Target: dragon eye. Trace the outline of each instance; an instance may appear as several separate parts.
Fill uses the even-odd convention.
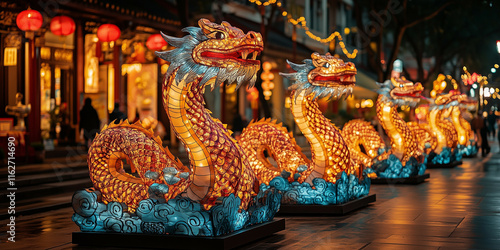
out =
[[[403,84],[399,84],[401,85],[398,87],[403,88]]]
[[[330,66],[330,64],[329,63],[325,63],[323,66],[327,68],[331,67]]]
[[[224,39],[225,37],[224,33],[222,32],[215,32],[215,38],[218,39]]]

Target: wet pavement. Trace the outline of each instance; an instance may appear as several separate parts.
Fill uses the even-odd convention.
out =
[[[286,230],[243,247],[240,249],[334,249],[498,249],[500,245],[500,155],[498,146],[495,142],[492,152],[488,157],[465,159],[462,165],[451,169],[431,169],[426,171],[432,176],[425,183],[418,185],[373,185],[370,192],[377,195],[377,201],[371,205],[345,216],[329,217],[306,217],[290,216],[286,217]],[[80,230],[71,220],[72,208],[65,208],[34,215],[16,217],[16,243],[5,243],[7,238],[6,229],[7,220],[2,220],[3,229],[0,233],[0,249],[94,249],[71,244],[71,233]]]

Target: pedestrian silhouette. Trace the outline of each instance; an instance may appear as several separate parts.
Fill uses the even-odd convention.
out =
[[[116,125],[117,124],[122,120],[126,120],[127,118],[127,117],[124,113],[120,111],[119,106],[120,108],[120,104],[116,102],[115,102],[113,111],[110,113],[109,118],[110,121],[115,121]]]
[[[100,120],[98,116],[97,112],[92,105],[92,101],[90,98],[86,98],[85,103],[80,112],[80,121],[79,126],[84,138],[86,148],[88,148],[90,144],[93,140],[99,131],[100,127]]]

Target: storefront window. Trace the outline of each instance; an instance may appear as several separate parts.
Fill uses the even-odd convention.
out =
[[[40,84],[41,94],[40,105],[41,125],[42,137],[47,140],[50,136],[49,134],[50,128],[50,112],[55,104],[51,104],[51,66],[47,63],[42,63],[40,71]]]

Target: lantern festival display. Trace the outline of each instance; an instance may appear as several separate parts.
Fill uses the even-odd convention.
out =
[[[72,218],[82,231],[132,233],[177,234],[196,236],[212,236],[221,235],[256,224],[272,220],[280,206],[281,194],[278,189],[282,190],[278,180],[268,185],[258,185],[246,155],[221,122],[211,116],[204,106],[204,91],[206,86],[217,86],[225,81],[237,83],[238,87],[244,82],[255,83],[260,64],[256,57],[264,49],[261,34],[250,31],[246,34],[224,21],[220,25],[201,18],[198,27],[190,27],[183,29],[190,34],[180,38],[164,36],[167,42],[176,49],[156,53],[161,58],[170,62],[163,85],[163,103],[175,134],[184,144],[189,155],[191,166],[185,166],[172,155],[167,148],[163,148],[161,140],[143,127],[140,122],[132,124],[126,121],[106,126],[94,140],[89,150],[88,159],[90,176],[95,189],[78,191],[73,198],[73,206],[75,213]],[[123,171],[123,159],[137,172],[136,176]]]
[[[30,39],[33,39],[34,35],[34,31],[36,31],[40,29],[43,23],[43,18],[40,12],[28,8],[28,10],[25,10],[19,13],[16,19],[16,23],[19,29],[26,32],[26,37]]]
[[[296,73],[279,73],[283,76],[293,81],[291,99],[291,110],[297,124],[311,146],[312,156],[311,161],[302,153],[292,134],[287,132],[286,128],[269,119],[253,122],[244,129],[239,140],[240,144],[247,154],[249,162],[261,184],[277,185],[278,180],[286,187],[282,202],[284,204],[315,204],[322,205],[341,204],[368,195],[371,181],[367,178],[360,180],[355,175],[357,169],[350,157],[349,150],[337,128],[322,113],[317,102],[318,98],[328,97],[339,98],[344,94],[348,95],[352,92],[355,82],[356,69],[353,63],[345,63],[329,54],[323,55],[314,52],[310,59],[304,60],[304,64],[288,63]],[[265,156],[264,151],[268,152],[277,163],[277,167],[273,166]],[[351,192],[346,190],[356,190]]]
[[[457,131],[461,131],[459,135],[459,144],[461,148],[461,152],[463,157],[469,158],[477,156],[478,151],[478,144],[476,139],[475,134],[469,121],[472,121],[472,116],[471,112],[475,111],[477,106],[477,101],[463,94],[461,94],[465,97],[460,99],[458,106],[452,113],[452,121]]]
[[[67,36],[73,34],[75,30],[75,23],[72,18],[71,18],[67,16],[56,16],[51,20],[50,27],[51,32],[56,35],[61,36]]]
[[[433,167],[447,165],[455,165],[459,163],[462,157],[462,153],[460,149],[457,148],[459,144],[459,135],[453,123],[453,117],[450,121],[447,117],[459,115],[460,114],[452,114],[456,106],[458,106],[461,99],[465,98],[465,95],[460,95],[458,91],[450,91],[449,93],[437,95],[430,107],[427,117],[429,127],[437,141],[437,145],[434,151],[430,153],[428,159],[429,165]]]
[[[426,169],[425,160],[425,155],[420,150],[415,136],[406,123],[400,116],[397,110],[399,106],[415,106],[419,101],[423,88],[420,83],[414,83],[403,78],[393,78],[382,83],[377,83],[382,87],[378,90],[379,96],[376,103],[376,111],[379,122],[382,126],[390,140],[391,144],[388,152],[380,155],[374,161],[372,167],[367,169],[373,177],[386,178],[406,178],[424,175]]]
[[[110,42],[118,40],[121,34],[119,27],[113,24],[103,24],[98,28],[97,32],[97,36],[100,42]]]

